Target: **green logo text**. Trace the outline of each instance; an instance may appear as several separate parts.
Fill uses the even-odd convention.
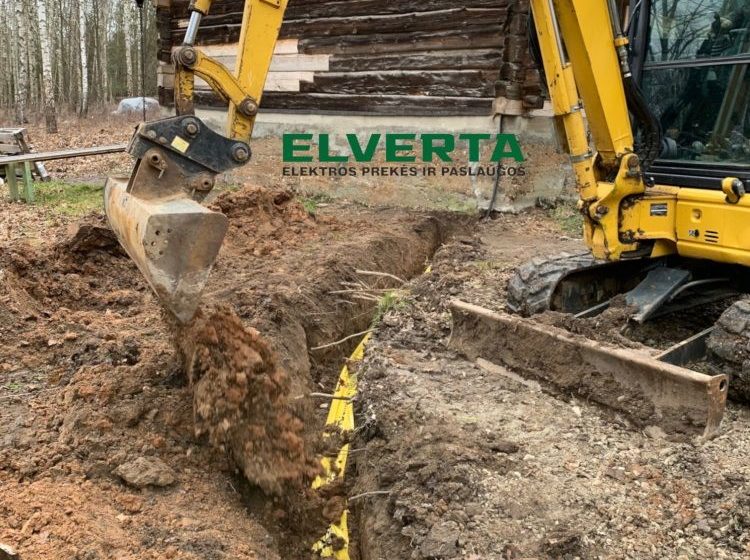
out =
[[[329,134],[285,133],[283,137],[283,163],[301,162],[347,162],[354,161],[360,163],[372,162],[379,147],[384,147],[386,163],[407,163],[416,162],[418,158],[425,163],[431,163],[435,157],[444,162],[453,162],[452,154],[456,149],[457,141],[466,141],[469,162],[480,162],[483,143],[490,143],[491,149],[490,161],[499,162],[505,159],[511,159],[519,163],[525,160],[515,134],[464,133],[455,135],[446,133],[415,134],[409,133],[372,133],[362,144],[356,134],[345,134],[351,155],[332,154]],[[317,154],[313,153],[313,145],[317,143]]]

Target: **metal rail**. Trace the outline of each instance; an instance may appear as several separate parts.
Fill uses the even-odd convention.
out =
[[[0,157],[0,166],[18,163],[44,161],[107,154],[125,152],[127,148],[127,144],[111,145],[53,151],[12,155]]]

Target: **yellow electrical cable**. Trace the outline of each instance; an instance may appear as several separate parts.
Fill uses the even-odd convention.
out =
[[[333,427],[342,433],[350,433],[354,428],[354,410],[352,400],[357,391],[357,375],[349,370],[348,364],[358,362],[363,359],[365,346],[373,333],[368,333],[361,341],[351,355],[347,363],[342,368],[334,394],[336,398],[332,399],[326,423],[327,428]],[[342,513],[340,521],[331,525],[325,535],[312,546],[313,550],[322,558],[332,558],[336,560],[350,560],[349,552],[348,509]],[[343,478],[349,453],[349,443],[342,446],[335,460],[325,456],[321,460],[324,472],[313,481],[312,488],[316,489],[333,482],[338,478]],[[323,437],[330,437],[327,433]]]

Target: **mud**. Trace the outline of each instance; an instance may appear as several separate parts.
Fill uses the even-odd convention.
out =
[[[729,298],[680,313],[675,313],[651,319],[640,325],[632,320],[634,309],[628,306],[623,295],[614,297],[608,308],[598,315],[588,318],[576,318],[569,314],[550,311],[535,316],[536,321],[562,328],[572,333],[582,335],[589,339],[612,344],[625,348],[631,348],[650,354],[655,354],[698,333],[714,324],[722,313],[734,299]]]
[[[590,339],[608,342],[627,348],[643,348],[643,345],[627,337],[625,333],[630,326],[629,322],[634,310],[626,304],[624,296],[618,296],[613,299],[609,307],[597,316],[589,318],[576,318],[571,315],[552,311],[545,312],[534,318],[541,323],[563,328],[573,333],[582,335]]]
[[[206,435],[210,444],[227,453],[248,480],[270,494],[280,494],[285,488],[309,485],[320,470],[317,460],[304,438],[305,417],[312,418],[310,406],[292,406],[290,391],[291,382],[270,347],[257,330],[245,327],[235,313],[226,305],[200,311],[190,324],[177,330],[175,338],[193,394],[194,429],[197,437]]]
[[[432,253],[453,229],[467,226],[469,219],[341,204],[309,215],[290,193],[249,187],[221,195],[214,203],[230,215],[230,231],[207,289],[202,314],[190,325],[175,332],[164,319],[157,303],[133,264],[112,241],[100,215],[88,217],[83,228],[59,220],[37,240],[30,238],[13,239],[0,246],[0,333],[4,341],[0,361],[0,516],[8,522],[0,528],[0,542],[13,544],[25,558],[155,558],[304,558],[328,521],[341,513],[347,488],[335,486],[316,496],[307,488],[318,468],[313,457],[326,446],[319,441],[328,403],[307,397],[311,391],[330,392],[342,361],[356,340],[311,351],[369,326],[374,303],[335,293],[343,282],[362,282],[377,290],[399,286],[392,277],[358,275],[357,270],[383,271],[405,279],[421,272]],[[117,474],[123,464],[143,465],[158,461],[175,474],[173,486],[130,489]]]

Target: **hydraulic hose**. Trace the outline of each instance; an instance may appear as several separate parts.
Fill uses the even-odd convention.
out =
[[[629,54],[626,46],[627,42],[623,32],[615,0],[608,0],[608,5],[621,71],[626,100],[629,110],[635,118],[636,122],[643,127],[643,140],[641,146],[633,146],[641,162],[641,168],[644,172],[648,170],[653,162],[659,157],[661,150],[661,138],[662,134],[660,124],[648,106],[639,87],[633,77],[629,62]]]
[[[638,123],[642,126],[643,138],[640,146],[635,148],[641,162],[642,170],[647,171],[660,154],[662,147],[662,133],[660,124],[648,106],[639,87],[631,74],[623,79],[627,104],[629,109]]]

